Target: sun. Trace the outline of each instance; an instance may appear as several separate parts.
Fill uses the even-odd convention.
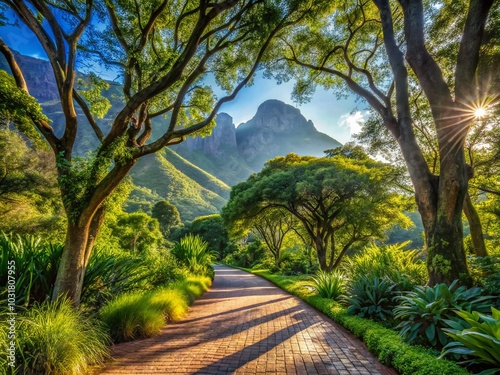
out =
[[[483,107],[479,107],[475,109],[474,114],[476,118],[481,118],[485,116],[486,114],[486,109]]]

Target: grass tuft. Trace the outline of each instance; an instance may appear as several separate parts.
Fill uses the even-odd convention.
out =
[[[19,318],[18,341],[18,353],[23,356],[19,361],[22,365],[24,372],[38,371],[47,374],[77,374],[85,372],[90,365],[100,364],[108,355],[108,345],[111,341],[102,324],[83,315],[80,311],[73,308],[68,300],[60,300],[56,302],[47,302],[41,305],[36,305]]]

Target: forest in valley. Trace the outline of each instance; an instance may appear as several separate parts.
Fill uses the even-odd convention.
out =
[[[79,374],[89,372],[109,360],[111,344],[155,336],[167,324],[183,319],[192,303],[210,288],[215,276],[213,264],[222,263],[257,273],[301,298],[359,336],[379,359],[402,374],[494,374],[500,370],[500,39],[500,5],[496,0],[400,0],[298,1],[294,0],[150,1],[146,2],[85,0],[16,1],[0,0],[0,313],[0,373]],[[253,119],[237,127],[220,109],[261,74],[278,82],[295,82],[291,97],[296,104],[308,102],[318,87],[332,93],[332,99],[355,95],[368,110],[361,131],[345,145],[319,131],[294,108],[276,100],[263,102]],[[30,34],[47,57],[41,60],[21,55],[1,29],[14,26]],[[119,82],[110,82],[96,73],[102,69],[117,73]]]

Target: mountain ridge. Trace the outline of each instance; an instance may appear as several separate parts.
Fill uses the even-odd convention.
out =
[[[335,139],[316,130],[311,120],[307,120],[297,108],[273,98],[262,103],[252,119],[236,127],[231,116],[226,113],[219,113],[210,137],[191,137],[182,143],[163,150],[157,154],[140,159],[132,169],[131,176],[137,186],[128,205],[130,210],[139,209],[149,212],[152,205],[159,199],[167,199],[177,206],[184,220],[191,220],[198,216],[218,212],[228,198],[231,186],[246,179],[251,174],[259,171],[268,159],[293,152],[301,155],[324,156],[323,151],[341,145]],[[27,82],[30,92],[40,103],[45,113],[51,119],[56,134],[62,134],[64,119],[58,99],[57,88],[49,62],[14,52],[19,64],[27,74]],[[76,153],[83,156],[89,151],[99,146],[98,140],[90,126],[78,126],[78,142],[75,146]],[[121,104],[115,97],[119,86],[111,81],[110,89],[103,93],[112,102],[112,107],[106,116],[98,121],[105,135]],[[10,71],[4,59],[0,56],[0,69]],[[78,107],[78,122],[86,123],[86,118]],[[166,122],[156,122],[155,126],[160,129],[166,126]]]

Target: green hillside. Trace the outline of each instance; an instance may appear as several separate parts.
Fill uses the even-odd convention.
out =
[[[209,182],[207,185],[227,194],[229,187],[212,176],[199,170],[195,166],[187,164],[182,158],[164,150],[156,155],[151,155],[140,159],[131,172],[134,184],[142,187],[133,192],[132,197],[133,201],[143,201],[167,199],[177,207],[183,221],[192,220],[196,217],[218,212],[225,203],[226,199],[192,179],[196,178],[201,182],[202,178]],[[171,159],[180,168],[185,167],[186,174],[165,157]]]
[[[170,148],[166,148],[163,152],[164,157],[178,170],[197,183],[206,189],[210,190],[223,198],[228,199],[230,193],[231,187],[207,172],[184,158]]]

